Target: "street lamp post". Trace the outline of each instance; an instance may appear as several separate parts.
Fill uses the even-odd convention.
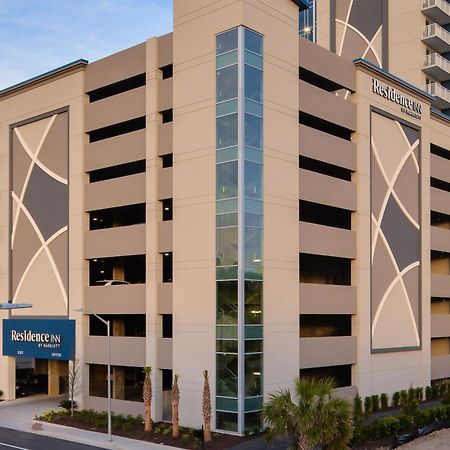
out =
[[[82,309],[75,310],[84,314],[90,314],[94,316],[99,320],[106,325],[107,329],[107,381],[108,385],[107,389],[108,401],[108,441],[111,442],[112,440],[112,423],[111,400],[111,353],[110,336],[111,338],[110,331],[110,320],[106,320],[101,317],[93,312]]]

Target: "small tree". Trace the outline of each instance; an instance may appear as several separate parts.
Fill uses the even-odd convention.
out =
[[[151,411],[152,391],[152,383],[151,379],[152,369],[151,367],[145,367],[144,369],[145,377],[143,387],[143,397],[145,408],[145,431],[149,433],[152,429]]]
[[[68,397],[70,401],[70,407],[71,417],[73,418],[74,413],[74,409],[77,403],[74,400],[75,397],[79,392],[80,361],[77,357],[74,360],[69,362],[69,368],[67,377]]]
[[[378,395],[376,394],[371,396],[372,400],[372,412],[378,412],[380,408],[380,399]]]
[[[414,418],[418,409],[419,405],[419,402],[417,398],[415,389],[411,386],[406,393],[406,399],[402,403],[403,412],[409,417]]]
[[[400,405],[400,393],[399,391],[395,391],[392,396],[392,406],[396,408]]]
[[[381,409],[385,410],[389,408],[389,398],[387,393],[382,393],[380,396],[381,405]]]
[[[270,395],[269,400],[264,406],[263,415],[265,420],[270,427],[266,437],[269,441],[276,437],[283,437],[287,435],[297,450],[309,450],[318,445],[326,446],[327,450],[340,450],[345,449],[352,436],[351,404],[349,400],[333,397],[333,391],[336,387],[334,380],[330,378],[317,379],[303,378],[295,378],[295,396],[293,400],[290,390],[280,390],[276,393]]]
[[[204,426],[204,439],[206,443],[212,441],[211,428],[211,399],[210,388],[209,383],[208,372],[206,369],[203,373],[204,379],[203,395],[202,410]]]
[[[372,399],[370,396],[366,396],[364,402],[364,413],[366,417],[369,417],[372,412]]]
[[[353,415],[355,422],[360,422],[362,419],[364,414],[363,413],[363,403],[359,393],[357,393],[353,401]]]
[[[180,392],[178,384],[178,378],[180,377],[175,373],[172,386],[172,437],[179,437],[179,412]]]
[[[425,391],[425,400],[427,401],[431,401],[432,399],[432,390],[431,386],[426,386]]]

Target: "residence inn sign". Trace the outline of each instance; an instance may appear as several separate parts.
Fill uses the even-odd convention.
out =
[[[62,319],[48,320],[37,320],[5,319],[3,322],[3,356],[16,356],[34,358],[60,360],[73,360],[75,351],[75,321]]]

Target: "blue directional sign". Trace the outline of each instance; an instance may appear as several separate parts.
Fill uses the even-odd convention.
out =
[[[73,360],[75,356],[75,321],[66,319],[48,319],[44,320],[32,319],[3,319],[3,356],[17,356],[43,359],[62,360]]]

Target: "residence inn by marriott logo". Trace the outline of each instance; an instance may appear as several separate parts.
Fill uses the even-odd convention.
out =
[[[379,95],[384,98],[389,100],[402,106],[401,111],[417,119],[421,119],[422,109],[422,105],[415,101],[408,98],[392,87],[387,85],[384,85],[378,80],[374,78],[372,80],[372,88],[373,92]]]

